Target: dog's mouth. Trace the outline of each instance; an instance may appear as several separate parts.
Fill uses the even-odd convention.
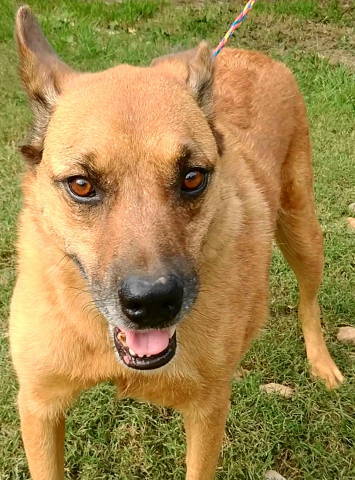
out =
[[[176,334],[175,327],[165,329],[153,330],[125,330],[115,327],[114,332],[114,343],[120,358],[124,364],[128,367],[139,370],[150,370],[159,368],[165,365],[174,357],[176,350]]]

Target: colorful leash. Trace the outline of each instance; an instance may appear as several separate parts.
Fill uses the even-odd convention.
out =
[[[247,15],[252,8],[256,2],[256,0],[251,0],[249,1],[248,1],[243,10],[235,20],[234,20],[229,29],[218,45],[213,52],[212,56],[216,57],[225,46],[229,39],[233,34],[235,30],[236,30],[247,17]]]

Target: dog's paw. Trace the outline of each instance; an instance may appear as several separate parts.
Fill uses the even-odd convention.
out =
[[[311,362],[311,375],[324,381],[327,388],[332,389],[339,387],[343,383],[344,379],[342,374],[330,356],[328,352],[320,357],[315,361]]]

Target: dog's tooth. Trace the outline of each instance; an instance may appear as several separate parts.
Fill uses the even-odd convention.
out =
[[[130,348],[129,347],[129,352],[131,356],[137,356],[135,352]]]
[[[169,333],[169,337],[172,338],[176,330],[176,326],[172,326],[174,327],[171,327],[168,329]]]
[[[123,332],[119,332],[117,336],[118,340],[124,345],[122,346],[127,346],[126,341],[126,336]]]

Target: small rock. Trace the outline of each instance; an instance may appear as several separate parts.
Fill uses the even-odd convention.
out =
[[[350,213],[355,213],[355,202],[350,204],[349,203],[348,209]]]
[[[338,341],[342,342],[343,343],[348,343],[355,344],[355,327],[347,326],[343,327],[340,327],[338,331],[337,337]]]
[[[265,384],[260,386],[260,390],[265,393],[270,394],[278,394],[286,398],[290,398],[294,393],[294,389],[285,385],[280,384],[276,383],[268,383],[270,384]]]
[[[352,232],[354,232],[355,230],[355,218],[351,217],[348,217],[347,220],[348,225],[348,229]]]
[[[271,471],[266,472],[265,477],[266,480],[287,480],[282,475],[277,472],[273,470],[269,470]]]

